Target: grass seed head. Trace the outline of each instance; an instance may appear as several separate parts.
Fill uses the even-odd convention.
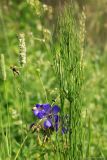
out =
[[[5,63],[5,59],[4,54],[1,54],[0,58],[1,62],[1,74],[2,80],[4,80],[5,82],[6,78],[6,74]]]
[[[19,62],[22,67],[26,64],[26,50],[25,37],[24,33],[20,33],[19,36]]]

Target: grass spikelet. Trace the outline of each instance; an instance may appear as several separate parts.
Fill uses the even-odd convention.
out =
[[[1,74],[2,80],[4,80],[5,82],[6,78],[6,74],[5,63],[5,59],[4,54],[1,54],[0,58],[1,62]]]
[[[23,67],[26,63],[26,50],[25,37],[24,33],[20,33],[19,36],[19,61],[21,66]]]
[[[79,36],[81,47],[81,60],[83,56],[83,49],[84,51],[83,46],[84,48],[83,44],[84,46],[85,34],[86,33],[85,26],[86,17],[85,13],[85,9],[83,7],[83,10],[81,14],[79,23],[80,25],[80,32]]]

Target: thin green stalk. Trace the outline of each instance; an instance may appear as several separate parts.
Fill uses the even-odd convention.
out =
[[[9,46],[9,42],[7,34],[7,30],[4,19],[2,11],[2,7],[0,5],[0,11],[1,9],[0,14],[0,19],[3,30],[3,33],[6,45],[6,52],[9,56],[9,48],[10,50]]]
[[[91,130],[90,117],[88,119],[88,127],[87,140],[88,143],[86,151],[86,158],[90,158],[90,150],[91,136]]]
[[[20,146],[20,147],[14,159],[15,160],[17,160],[18,157],[26,141],[29,135],[30,134],[27,134]]]
[[[41,83],[41,85],[43,89],[45,94],[46,101],[48,104],[48,100],[47,93],[42,80],[40,75],[40,71],[38,69],[37,72],[36,72]]]
[[[1,112],[0,113],[0,119],[1,133],[2,133],[1,136],[1,141],[2,153],[1,158],[2,158],[5,156],[2,154],[6,153],[4,151],[4,147],[3,143],[4,139],[4,134],[3,121],[3,116],[2,112],[3,110],[2,106],[3,106],[1,102],[0,108]],[[3,156],[2,157],[2,155],[3,155]]]
[[[21,93],[20,97],[21,99],[21,113],[22,123],[21,127],[22,135],[22,140],[23,142],[24,134],[24,128],[23,130],[24,126],[24,103],[25,105],[24,101],[24,97],[25,93],[23,92],[25,92],[24,87],[24,71],[22,67],[21,72],[20,78],[21,80],[20,87],[22,92]]]
[[[8,99],[7,90],[6,81],[4,81],[4,100],[6,103],[7,111],[6,109],[7,114],[7,118],[8,126],[6,128],[6,137],[5,137],[7,149],[8,151],[8,157],[12,158],[11,157],[11,144],[12,146],[11,141],[11,136],[10,123],[9,109],[8,103]]]

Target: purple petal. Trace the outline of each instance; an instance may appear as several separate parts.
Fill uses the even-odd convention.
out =
[[[58,115],[54,115],[54,127],[55,131],[58,131],[59,123],[59,116]]]
[[[68,129],[63,127],[62,130],[62,134],[63,134],[67,133]]]
[[[39,112],[38,110],[34,110],[33,112],[35,116],[37,116]]]
[[[56,132],[57,130],[58,132],[58,123],[56,123],[54,127]]]
[[[35,116],[37,116],[39,112],[39,111],[35,106],[32,110]]]
[[[54,115],[54,123],[58,123],[59,119],[59,116],[58,115]]]
[[[44,110],[42,110],[38,112],[37,117],[40,119],[44,118],[46,114]]]
[[[43,105],[40,104],[36,104],[36,107],[39,108]]]
[[[44,126],[45,128],[49,128],[52,127],[52,123],[50,119],[48,119],[44,121]]]
[[[51,110],[51,105],[49,104],[43,104],[43,108],[46,113],[48,114]]]
[[[52,107],[52,113],[54,114],[58,114],[56,113],[60,112],[60,108],[56,105]]]

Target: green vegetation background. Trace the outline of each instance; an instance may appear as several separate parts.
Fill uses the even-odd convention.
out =
[[[56,80],[55,74],[53,70],[53,66],[50,46],[49,43],[52,34],[52,30],[56,23],[55,19],[55,13],[53,16],[51,12],[51,7],[53,7],[55,12],[58,10],[57,5],[52,3],[49,11],[46,10],[45,6],[40,5],[36,2],[32,3],[34,1],[24,1],[4,0],[0,2],[0,55],[2,52],[5,56],[6,69],[7,77],[4,84],[0,75],[0,113],[2,116],[3,123],[3,127],[6,128],[10,125],[10,131],[7,132],[12,134],[10,135],[11,147],[11,152],[14,158],[16,154],[21,142],[21,138],[26,135],[26,128],[29,128],[29,126],[35,119],[32,114],[32,108],[35,103],[45,103],[46,99],[46,95],[47,92],[48,101],[51,103],[58,95],[58,84]],[[85,79],[84,84],[84,95],[83,118],[89,117],[90,121],[90,126],[91,134],[90,136],[87,125],[86,123],[87,135],[85,136],[90,137],[90,157],[96,157],[107,158],[107,89],[107,61],[106,63],[107,55],[107,42],[106,38],[107,34],[107,22],[106,20],[107,12],[106,8],[107,2],[106,0],[99,1],[101,0],[92,1],[90,0],[85,2],[81,1],[75,3],[80,11],[81,9],[81,5],[86,5],[86,37],[84,59],[84,75]],[[10,68],[11,65],[19,66],[18,55],[19,49],[18,44],[19,46],[18,35],[20,32],[24,32],[26,41],[27,53],[27,64],[23,72],[23,77],[15,77]],[[30,156],[30,160],[38,159],[39,153],[43,156],[45,155],[44,159],[46,159],[45,150],[38,147],[38,151],[36,145],[37,140],[35,135],[32,136],[25,146],[21,152],[21,155],[19,159],[29,159]],[[0,160],[9,159],[9,153],[7,137],[5,135],[4,139],[0,140],[0,144],[3,150],[0,154]],[[22,114],[21,106],[23,106],[24,117],[19,116]],[[8,125],[8,114],[10,118],[11,117]],[[45,93],[43,86],[44,85],[46,89],[46,93]],[[23,122],[23,131],[21,126],[23,120],[24,124]],[[49,152],[49,148],[47,146],[47,152]],[[39,78],[38,73],[41,73]],[[1,131],[0,133],[0,139],[1,137]]]

